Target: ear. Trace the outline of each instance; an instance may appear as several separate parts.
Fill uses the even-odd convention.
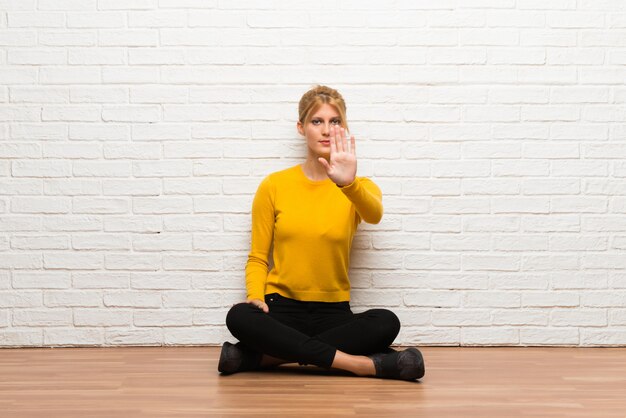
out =
[[[303,136],[304,136],[304,131],[302,123],[299,120],[297,123],[297,129],[299,134]]]

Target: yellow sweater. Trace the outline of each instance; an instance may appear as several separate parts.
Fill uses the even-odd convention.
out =
[[[299,164],[290,168],[270,174],[261,182],[254,199],[252,209],[251,249],[246,266],[246,285],[248,298],[264,299],[265,294],[278,293],[286,297],[303,301],[337,302],[350,300],[350,284],[348,276],[350,250],[354,234],[361,220],[370,223],[378,223],[383,215],[382,194],[379,188],[369,179],[358,176],[352,184],[340,188],[329,179],[314,181],[307,178]],[[273,266],[268,274],[270,249],[273,243]]]

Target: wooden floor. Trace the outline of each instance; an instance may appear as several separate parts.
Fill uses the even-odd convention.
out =
[[[0,349],[0,417],[200,417],[213,416],[236,417],[272,417],[279,416],[302,417],[348,416],[369,417],[577,417],[626,417],[626,348],[423,348],[426,364],[426,375],[420,383],[363,378],[308,367],[284,366],[274,371],[245,373],[222,377],[216,372],[219,347],[131,347],[115,348]]]

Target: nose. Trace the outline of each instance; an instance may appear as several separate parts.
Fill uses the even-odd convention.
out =
[[[324,125],[323,123],[322,135],[325,136],[329,136],[330,134],[330,124],[325,123]]]

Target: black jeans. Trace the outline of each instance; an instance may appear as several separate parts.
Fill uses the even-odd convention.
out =
[[[226,324],[232,335],[248,348],[281,359],[302,364],[312,364],[326,368],[330,367],[338,350],[355,355],[367,355],[387,349],[397,336],[400,329],[400,321],[394,313],[385,309],[372,309],[356,314],[352,313],[349,302],[306,302],[294,300],[274,293],[264,296],[269,309],[267,314],[251,304],[241,303],[234,305],[229,311],[226,318]]]

